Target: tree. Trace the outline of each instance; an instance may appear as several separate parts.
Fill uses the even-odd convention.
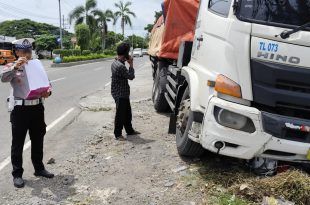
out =
[[[33,38],[37,38],[35,37],[47,34],[45,35],[50,35],[59,36],[59,27],[58,27],[44,23],[40,23],[26,19],[23,19],[19,20],[11,20],[0,23],[0,33],[1,35],[10,36],[15,36],[17,39],[30,37]],[[68,31],[64,30],[63,29],[63,33],[67,36],[73,36]]]
[[[84,5],[77,6],[77,7],[73,9],[69,15],[69,19],[70,25],[74,19],[75,21],[75,25],[86,23],[93,32],[94,30],[95,20],[93,14],[92,16],[92,11],[94,11],[97,6],[97,1],[95,0],[86,0]]]
[[[131,11],[129,7],[132,5],[132,2],[128,2],[124,3],[123,1],[118,2],[120,3],[115,3],[115,7],[119,10],[115,12],[115,18],[116,16],[115,22],[117,22],[120,17],[121,20],[121,24],[122,32],[123,36],[125,32],[125,26],[128,25],[132,26],[132,22],[130,16],[135,17],[136,17],[135,13]]]
[[[89,26],[85,24],[77,24],[75,28],[76,38],[77,36],[77,42],[81,49],[82,50],[87,50],[89,48],[90,40],[90,35],[91,37]]]
[[[113,13],[111,10],[107,10],[103,11],[99,10],[95,10],[92,12],[95,18],[96,23],[97,27],[100,31],[99,31],[101,35],[101,47],[103,51],[106,47],[106,36],[108,32],[108,22],[109,22],[114,18]]]
[[[111,31],[107,33],[106,44],[106,48],[108,49],[115,50],[116,48],[116,44],[118,44],[118,43],[123,41],[124,39],[123,35],[121,34],[117,34],[114,32]]]
[[[41,35],[41,36],[37,38],[35,43],[36,45],[36,50],[39,51],[50,51],[51,53],[51,59],[52,57],[52,51],[58,47],[57,40],[56,36],[50,35],[48,35],[44,34],[46,35]]]
[[[155,11],[155,16],[154,14],[155,19],[154,24],[149,24],[143,29],[147,31],[149,32],[147,33],[151,33],[152,30],[154,25],[161,16],[162,16],[163,12],[161,11]]]
[[[128,36],[126,39],[126,42],[129,43],[131,47],[136,48],[147,48],[148,46],[147,41],[145,41],[145,38],[139,36],[133,35],[132,36]]]

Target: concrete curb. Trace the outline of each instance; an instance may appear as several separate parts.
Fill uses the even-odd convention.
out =
[[[108,60],[112,60],[115,58],[113,57],[109,58],[104,58],[91,60],[83,61],[74,62],[66,63],[59,63],[61,64],[52,63],[51,66],[52,68],[57,67],[70,67],[78,65],[93,63],[106,61]]]

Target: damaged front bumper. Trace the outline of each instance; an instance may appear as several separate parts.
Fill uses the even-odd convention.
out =
[[[224,155],[244,159],[251,159],[255,157],[262,157],[280,160],[306,163],[310,163],[309,157],[310,143],[276,137],[269,131],[270,127],[274,126],[276,130],[276,123],[282,123],[283,119],[278,121],[274,120],[273,122],[270,118],[278,116],[271,114],[262,112],[255,108],[223,100],[217,97],[213,97],[210,101],[204,117],[202,134],[199,137],[199,143],[206,149]],[[246,117],[251,122],[251,126],[255,129],[244,129],[240,130],[234,129],[221,125],[216,118],[216,109],[223,109]],[[265,123],[267,118],[267,123],[274,123],[267,128],[262,124]],[[220,142],[225,145],[220,149],[216,145]],[[289,120],[294,120],[294,118],[286,118]],[[265,122],[262,121],[264,117]]]

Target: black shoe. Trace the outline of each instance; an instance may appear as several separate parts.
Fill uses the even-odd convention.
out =
[[[126,138],[125,137],[121,135],[122,136],[115,137],[115,140],[122,141],[126,141]]]
[[[23,188],[25,185],[25,183],[23,179],[21,178],[23,177],[15,177],[13,180],[14,186],[17,188]]]
[[[54,176],[55,175],[51,173],[44,169],[44,170],[39,171],[34,173],[34,175],[38,177],[39,176],[47,178],[53,178]]]
[[[134,130],[134,131],[127,134],[129,136],[136,135],[140,135],[141,133],[137,131]]]

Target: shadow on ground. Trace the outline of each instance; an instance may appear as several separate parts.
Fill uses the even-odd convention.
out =
[[[72,175],[60,175],[56,176],[52,179],[38,178],[34,180],[32,180],[26,181],[26,186],[32,188],[31,195],[42,199],[51,200],[58,202],[66,200],[69,197],[75,194],[76,189],[72,186],[74,185],[76,180],[74,176]]]

